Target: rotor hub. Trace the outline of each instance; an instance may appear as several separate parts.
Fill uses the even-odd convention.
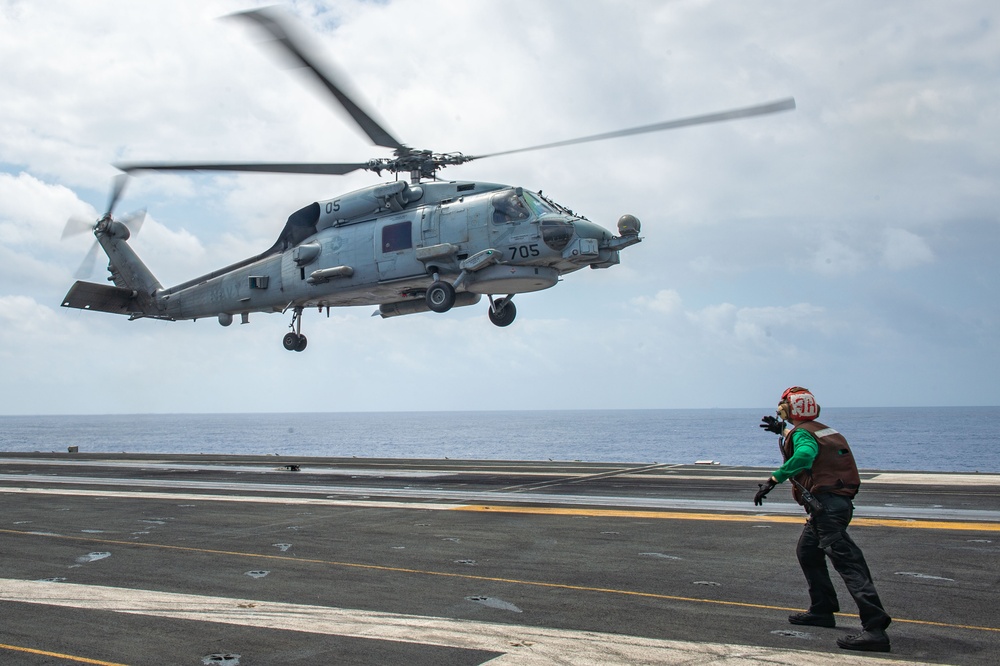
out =
[[[380,175],[384,171],[392,173],[407,173],[416,178],[434,178],[438,170],[447,166],[463,164],[474,159],[459,152],[447,153],[435,153],[431,150],[415,149],[405,146],[394,150],[395,158],[378,158],[370,160],[363,168]]]

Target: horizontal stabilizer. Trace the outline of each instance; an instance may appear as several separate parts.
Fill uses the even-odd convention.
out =
[[[125,315],[142,311],[136,302],[132,291],[128,289],[82,281],[77,281],[71,288],[63,300],[62,306],[80,309],[98,311]]]

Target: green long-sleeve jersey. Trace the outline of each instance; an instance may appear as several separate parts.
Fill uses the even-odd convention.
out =
[[[811,468],[819,451],[819,443],[811,433],[803,429],[796,428],[791,434],[791,438],[793,450],[792,456],[780,467],[772,475],[777,482],[781,483],[803,471]]]

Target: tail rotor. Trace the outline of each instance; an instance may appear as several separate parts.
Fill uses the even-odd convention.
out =
[[[121,198],[128,180],[128,175],[123,173],[114,177],[106,211],[96,222],[80,216],[73,216],[68,219],[61,236],[62,240],[90,232],[96,236],[108,230],[112,223],[121,223],[131,235],[137,234],[143,225],[146,213],[144,209],[133,212],[116,221],[112,217],[114,209]],[[97,260],[99,242],[96,237],[75,274],[75,278],[79,280],[89,277],[93,272]]]

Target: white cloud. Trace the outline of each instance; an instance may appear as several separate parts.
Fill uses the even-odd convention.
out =
[[[891,270],[904,270],[932,262],[934,258],[934,253],[927,241],[916,234],[904,229],[887,229],[886,234],[886,243],[881,260],[882,264]]]
[[[57,245],[67,220],[72,216],[94,217],[93,208],[80,201],[72,190],[62,185],[47,183],[27,173],[22,172],[16,175],[0,172],[0,243],[10,246],[25,245],[52,247]]]
[[[219,267],[218,255],[211,256],[198,238],[186,229],[171,229],[160,223],[149,214],[140,232],[132,243],[138,255],[165,286],[209,272],[213,268]],[[234,260],[244,255],[235,252]]]
[[[652,297],[639,296],[632,299],[632,303],[641,308],[646,309],[662,314],[672,314],[680,311],[682,304],[681,298],[677,291],[672,289],[665,289],[658,292]]]
[[[858,273],[866,267],[865,252],[865,245],[860,242],[826,236],[811,253],[811,260],[810,265],[814,271],[827,276],[852,275]],[[804,290],[809,290],[812,277],[804,275],[799,286]]]
[[[705,342],[723,353],[739,350],[773,353],[780,350],[783,354],[794,353],[798,341],[810,337],[823,337],[832,334],[822,308],[802,303],[790,306],[740,307],[730,303],[723,303],[687,313],[687,316]]]
[[[74,343],[72,341],[86,329],[77,322],[62,320],[53,308],[39,303],[28,296],[0,296],[0,348],[10,361],[16,358],[23,358],[25,347],[33,349],[37,345],[56,345],[63,346]],[[10,374],[11,367],[7,365],[7,374]]]

